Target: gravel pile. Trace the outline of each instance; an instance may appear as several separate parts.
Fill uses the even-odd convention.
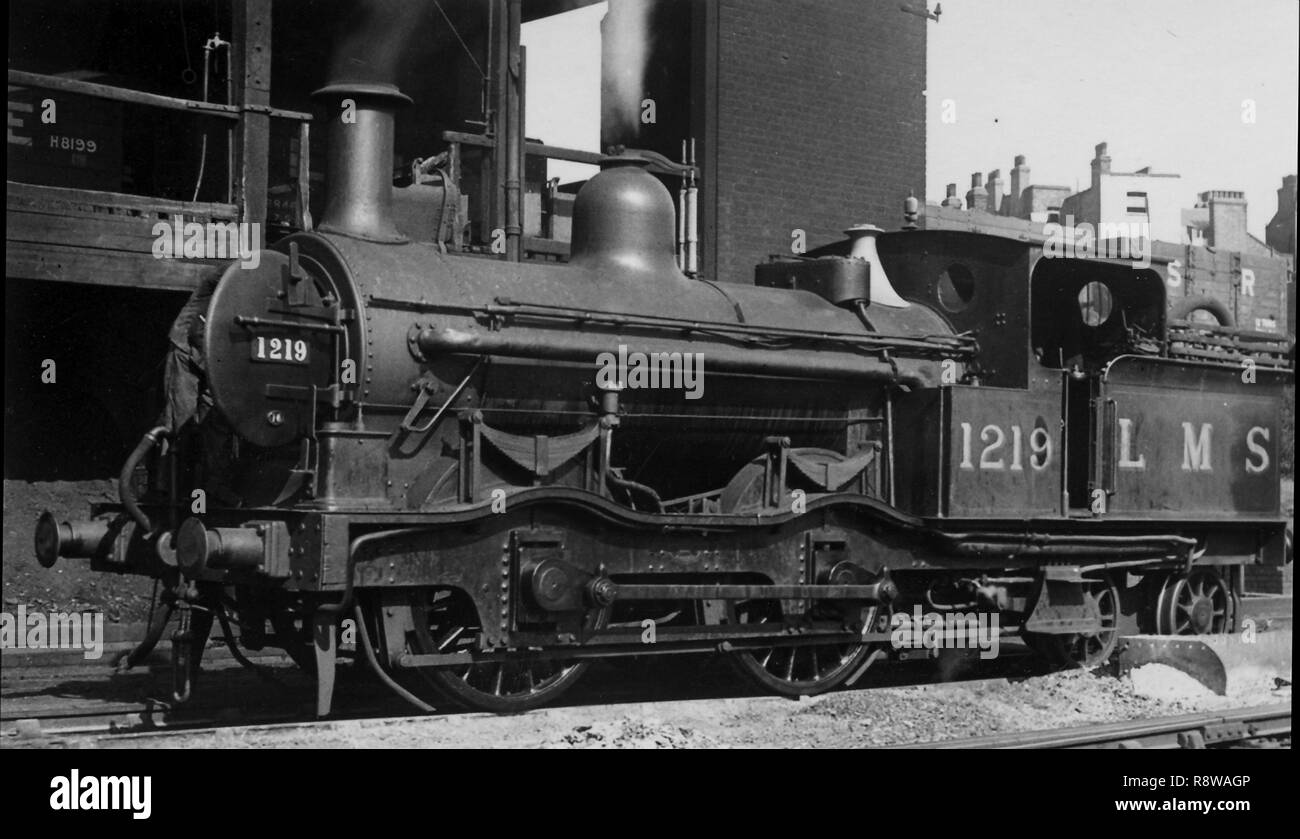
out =
[[[646,749],[716,747],[716,742],[688,727],[671,725],[655,719],[641,720],[625,718],[612,722],[578,726],[561,738],[563,746],[578,748]]]

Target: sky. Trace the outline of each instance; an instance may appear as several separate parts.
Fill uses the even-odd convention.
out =
[[[971,173],[1001,169],[1008,180],[1015,154],[1026,154],[1032,182],[1086,188],[1095,144],[1107,141],[1114,171],[1133,171],[1149,165],[1156,172],[1181,174],[1188,208],[1200,192],[1212,189],[1244,190],[1248,199],[1248,229],[1259,237],[1274,212],[1282,176],[1297,171],[1297,102],[1300,97],[1300,1],[1284,0],[943,0],[941,20],[927,24],[927,199],[941,201],[946,183],[955,182],[964,197]],[[599,140],[599,25],[608,5],[603,3],[525,25],[522,40],[528,51],[527,131],[551,144],[595,151]],[[567,179],[590,176],[590,168],[552,163],[551,174]],[[1243,100],[1254,101],[1254,122],[1243,120]],[[955,108],[955,122],[942,121],[945,99]],[[902,0],[863,0],[894,4]]]
[[[1107,141],[1114,171],[1133,171],[1149,165],[1154,172],[1181,174],[1189,208],[1199,192],[1212,189],[1243,190],[1248,200],[1248,230],[1262,238],[1264,227],[1277,208],[1276,192],[1284,175],[1296,173],[1300,2],[1285,0],[943,0],[940,20],[927,26],[927,199],[942,200],[947,182],[956,182],[962,197],[970,185],[970,173],[1000,169],[1007,180],[1016,154],[1026,154],[1032,182],[1086,188],[1095,144]],[[1254,100],[1255,122],[1243,121],[1243,100]],[[942,122],[943,101],[951,99],[957,120]]]
[[[600,24],[609,4],[602,2],[580,9],[527,23],[521,29],[521,43],[527,50],[527,96],[525,104],[525,128],[529,137],[541,138],[548,144],[586,151],[600,151]],[[561,177],[564,182],[592,177],[597,168],[552,160],[549,165],[549,177]]]

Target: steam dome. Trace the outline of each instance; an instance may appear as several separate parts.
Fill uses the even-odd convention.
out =
[[[606,158],[602,163],[602,170],[582,187],[575,200],[570,264],[596,270],[681,276],[675,260],[675,209],[671,195],[665,187],[645,169],[646,161],[636,157],[620,155]]]

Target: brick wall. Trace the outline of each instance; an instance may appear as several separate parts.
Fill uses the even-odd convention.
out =
[[[1288,325],[1288,286],[1292,273],[1289,259],[1284,256],[1266,256],[1223,251],[1214,251],[1201,247],[1176,246],[1171,252],[1179,260],[1184,282],[1182,290],[1170,290],[1170,303],[1174,303],[1181,295],[1194,296],[1208,295],[1226,303],[1235,316],[1238,327],[1286,333]],[[1243,283],[1243,270],[1254,275],[1253,290]],[[1275,325],[1271,328],[1257,319],[1270,321]]]
[[[890,228],[900,225],[903,202],[911,190],[923,197],[925,182],[925,19],[902,11],[898,2],[850,0],[718,0],[717,193],[716,274],[706,260],[705,274],[725,281],[752,282],[753,266],[772,252],[789,252],[792,228],[806,230],[809,249],[840,238],[843,228],[863,221]]]

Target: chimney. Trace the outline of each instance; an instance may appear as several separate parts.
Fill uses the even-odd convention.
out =
[[[1283,178],[1282,187],[1278,189],[1278,207],[1277,211],[1266,227],[1266,243],[1277,252],[1295,255],[1296,251],[1297,181],[1297,175],[1288,175]]]
[[[1209,227],[1207,239],[1208,244],[1216,249],[1241,252],[1248,249],[1250,240],[1246,231],[1247,213],[1247,204],[1243,191],[1213,190],[1201,194],[1199,199],[1209,207]]]
[[[985,210],[987,205],[987,195],[983,187],[983,177],[982,173],[977,172],[971,174],[971,188],[966,195],[966,202],[968,210]]]
[[[1091,184],[1094,189],[1099,188],[1100,182],[1100,175],[1110,173],[1111,159],[1108,154],[1108,145],[1105,141],[1096,145],[1095,150],[1095,156],[1091,164]]]
[[[962,201],[957,195],[957,183],[949,183],[946,187],[946,197],[940,206],[958,209],[962,208]]]
[[[1000,213],[1003,199],[1003,188],[1004,182],[1002,178],[1000,169],[995,169],[988,173],[988,181],[986,189],[988,194],[987,205],[988,212],[996,214]]]
[[[394,115],[397,108],[412,101],[395,86],[401,60],[422,13],[422,5],[398,0],[353,0],[339,4],[334,16],[336,29],[324,87],[312,95],[325,106],[328,137],[326,205],[318,230],[376,242],[406,242],[393,221],[393,195]]]
[[[1011,172],[1010,184],[1011,184],[1010,194],[1007,199],[1007,208],[1006,215],[1014,217],[1028,218],[1028,214],[1023,207],[1023,193],[1030,183],[1030,169],[1026,163],[1026,155],[1015,155],[1015,165]]]
[[[313,97],[324,101],[331,116],[328,154],[326,206],[318,229],[322,232],[341,234],[368,241],[394,243],[408,241],[395,227],[392,214],[394,118],[396,107],[412,102],[394,85],[370,82],[335,82],[313,93]],[[342,117],[344,104],[349,100],[354,104],[351,113],[356,121],[345,121]]]

